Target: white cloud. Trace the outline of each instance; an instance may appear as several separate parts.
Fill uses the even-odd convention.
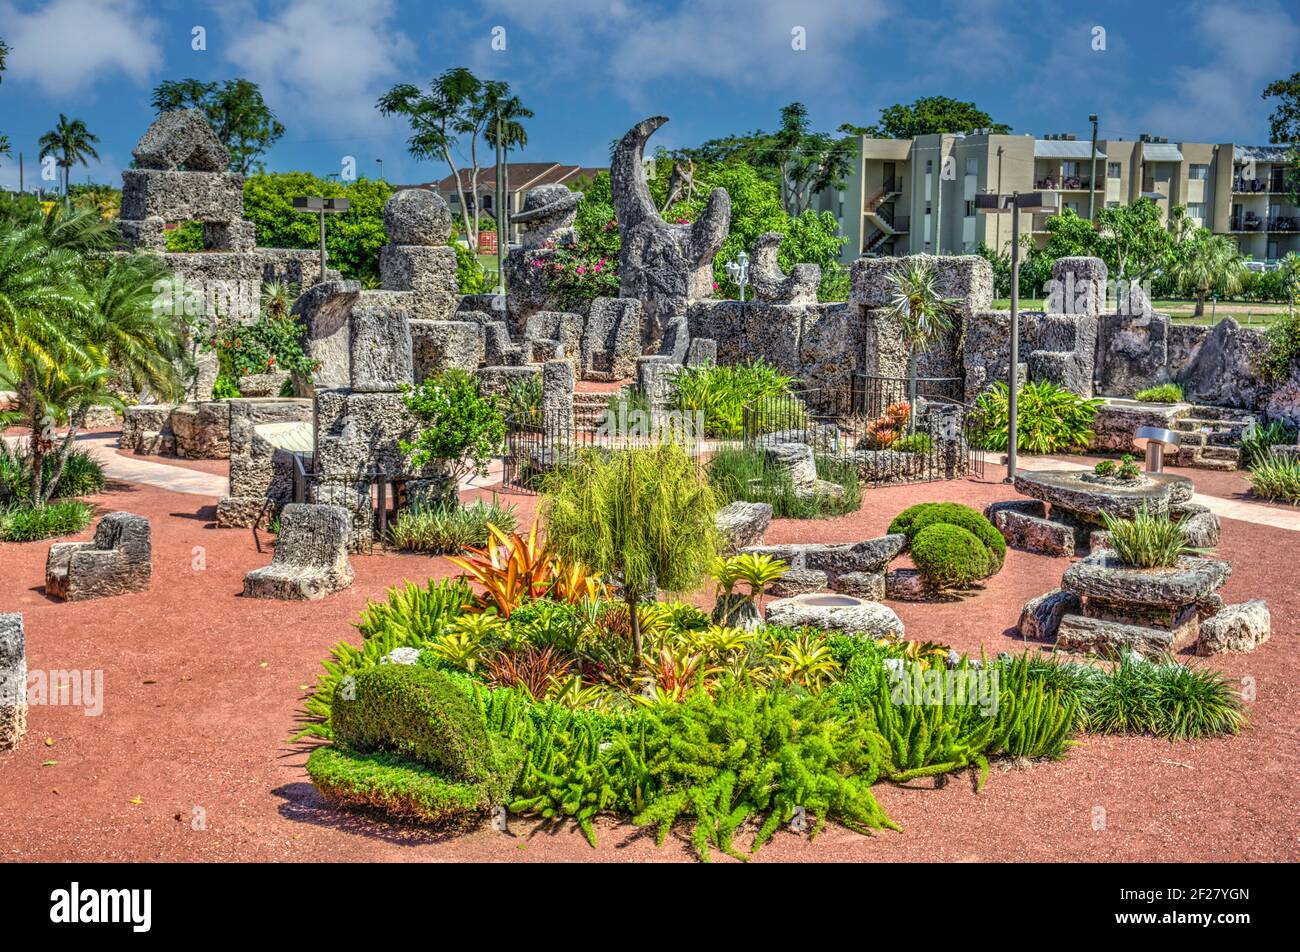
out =
[[[0,0],[0,22],[6,42],[13,49],[8,60],[8,81],[33,83],[49,96],[64,96],[86,90],[103,80],[105,73],[122,73],[135,83],[145,83],[155,74],[163,59],[158,40],[160,25],[145,5],[137,0],[51,0],[26,13],[5,0]]]
[[[336,133],[376,127],[380,120],[374,102],[391,83],[407,77],[400,75],[402,66],[412,57],[413,45],[396,24],[396,3],[391,0],[295,0],[263,20],[250,3],[228,4],[218,9],[225,25],[224,55],[243,75],[259,84],[270,107],[281,118],[313,119],[323,140]]]
[[[1194,27],[1207,53],[1200,64],[1174,67],[1157,103],[1134,111],[1131,125],[1136,129],[1187,141],[1204,139],[1206,122],[1212,122],[1219,139],[1255,135],[1266,107],[1259,98],[1263,88],[1273,80],[1293,73],[1300,58],[1295,42],[1300,23],[1272,0],[1264,0],[1253,5],[1218,2],[1203,4],[1194,10]]]

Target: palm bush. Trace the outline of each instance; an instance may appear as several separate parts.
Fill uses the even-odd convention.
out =
[[[543,407],[543,386],[541,374],[532,374],[525,377],[509,380],[503,400],[502,410],[507,419],[521,425],[540,425],[542,421]]]
[[[1055,453],[1086,448],[1093,436],[1092,424],[1102,400],[1085,398],[1047,381],[1024,383],[1018,394],[1017,422],[1018,428],[1018,449],[1033,453]],[[1008,449],[1009,388],[1005,382],[999,382],[979,396],[975,404],[984,417],[979,438],[985,449],[1004,450]]]
[[[887,275],[889,301],[883,310],[897,319],[902,324],[902,338],[908,350],[909,405],[915,406],[917,393],[917,367],[919,354],[926,350],[942,335],[951,330],[954,318],[959,312],[959,303],[942,295],[938,283],[938,276],[930,261],[922,257],[908,258],[902,268],[892,271]]]
[[[1243,462],[1248,469],[1267,463],[1272,459],[1271,448],[1276,445],[1293,444],[1297,442],[1298,430],[1283,420],[1276,420],[1255,427],[1239,441]]]
[[[60,495],[66,498],[93,495],[103,491],[106,481],[102,467],[92,455],[82,450],[73,450],[68,454],[57,486]],[[26,499],[31,482],[32,457],[30,451],[20,446],[11,448],[0,440],[0,505]],[[48,456],[43,459],[45,482],[51,485],[58,461]]]
[[[1273,457],[1266,461],[1256,465],[1250,470],[1249,478],[1254,494],[1266,500],[1296,505],[1300,505],[1300,459]]]
[[[761,433],[807,426],[808,414],[802,403],[791,391],[792,380],[767,364],[760,358],[747,364],[685,368],[674,375],[672,382],[675,388],[674,405],[678,411],[703,414],[705,436],[737,439],[742,435],[747,405],[762,418],[756,422],[756,430]]]
[[[1189,550],[1182,520],[1171,518],[1167,513],[1154,513],[1144,504],[1132,519],[1121,519],[1103,511],[1103,517],[1113,551],[1122,563],[1140,568],[1163,568],[1177,565],[1180,557]]]

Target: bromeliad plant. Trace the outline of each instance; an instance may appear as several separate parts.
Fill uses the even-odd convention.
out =
[[[555,548],[540,532],[535,521],[527,536],[516,532],[508,534],[490,523],[488,544],[485,549],[468,548],[466,557],[449,557],[449,561],[463,570],[462,578],[480,584],[485,591],[475,599],[480,607],[494,606],[502,618],[507,618],[524,601],[549,595],[565,602],[576,603],[598,597],[603,589],[601,581],[579,562],[565,560],[559,556]]]
[[[1021,387],[1018,394],[1018,449],[1032,453],[1048,454],[1085,448],[1092,439],[1092,426],[1098,407],[1104,402],[1099,398],[1087,399],[1048,381],[1031,381]],[[976,406],[983,416],[981,442],[986,449],[1006,450],[1008,445],[1009,389],[1006,383],[999,382],[978,397]]]

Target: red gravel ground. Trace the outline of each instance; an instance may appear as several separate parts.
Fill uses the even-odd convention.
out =
[[[18,749],[0,756],[0,858],[15,860],[315,860],[678,861],[692,858],[683,834],[656,850],[651,839],[628,825],[603,822],[595,851],[572,830],[552,832],[515,818],[509,837],[483,829],[459,835],[396,827],[332,809],[318,796],[301,769],[307,748],[288,742],[303,689],[315,679],[319,661],[366,603],[394,583],[449,573],[446,560],[406,555],[357,556],[355,586],[322,602],[300,604],[246,600],[239,596],[245,571],[269,561],[248,530],[217,530],[212,500],[141,487],[117,487],[95,500],[103,510],[123,509],[147,515],[154,525],[154,580],[150,593],[67,605],[45,599],[42,588],[46,544],[0,545],[0,610],[25,614],[30,670],[103,670],[103,714],[91,717],[72,707],[38,706],[30,710],[28,735]],[[1231,601],[1266,595],[1273,611],[1273,640],[1252,654],[1219,656],[1206,662],[1254,685],[1249,728],[1241,737],[1174,744],[1149,738],[1085,738],[1063,762],[996,770],[978,796],[965,778],[876,788],[883,806],[907,831],[865,838],[833,826],[814,842],[783,832],[758,856],[760,860],[1140,861],[1300,860],[1295,818],[1300,669],[1296,654],[1300,533],[1225,521],[1221,551],[1236,567],[1223,595]],[[948,642],[962,650],[1019,650],[1010,632],[1023,601],[1057,585],[1067,562],[1015,551],[986,589],[959,602],[894,605],[913,638]],[[879,535],[896,512],[917,501],[948,499],[979,506],[1010,495],[991,473],[989,479],[872,490],[854,516],[817,523],[775,522],[768,541],[849,541]],[[1241,477],[1193,473],[1201,490],[1227,496],[1243,491]],[[515,496],[526,520],[535,500]]]

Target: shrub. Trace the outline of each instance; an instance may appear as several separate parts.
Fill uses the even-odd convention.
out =
[[[490,460],[505,439],[505,424],[494,397],[481,395],[477,377],[459,369],[450,369],[437,374],[416,387],[404,390],[404,403],[407,410],[421,426],[420,432],[413,441],[401,440],[400,447],[414,467],[441,466],[456,486],[470,472],[485,476]]]
[[[0,509],[0,540],[11,542],[26,542],[79,533],[89,525],[94,513],[94,506],[78,501],[65,501],[37,506],[18,505],[6,510]]]
[[[978,579],[986,577],[995,570],[993,557],[988,547],[970,531],[960,526],[944,523],[935,523],[919,531],[911,545],[912,560],[927,586],[936,591],[966,586]]]
[[[1075,689],[1081,701],[1082,727],[1090,732],[1110,734],[1129,733],[1146,733],[1173,740],[1237,733],[1245,722],[1240,693],[1229,679],[1217,671],[1171,662],[1154,662],[1126,652],[1110,671],[1083,665],[1075,665]]]
[[[543,382],[540,374],[532,374],[525,377],[511,379],[508,383],[502,409],[506,417],[518,424],[540,425],[543,417]]]
[[[1266,500],[1296,505],[1300,505],[1300,461],[1275,457],[1256,465],[1250,471],[1249,478],[1254,494]]]
[[[242,396],[242,392],[239,388],[236,379],[226,374],[219,374],[215,380],[213,388],[213,399],[217,400],[238,398]]]
[[[734,446],[717,449],[706,466],[709,480],[718,492],[723,505],[739,500],[772,504],[774,517],[804,519],[826,518],[858,511],[862,499],[857,467],[853,462],[820,455],[815,458],[819,478],[843,487],[843,494],[823,493],[811,496],[798,495],[787,469],[769,465],[766,455],[758,450]]]
[[[67,499],[96,494],[104,489],[106,479],[101,465],[89,452],[73,449],[69,454],[61,475],[54,489],[57,496]],[[32,460],[30,452],[21,447],[11,448],[0,446],[0,505],[29,500],[32,477]],[[58,467],[58,456],[56,452],[43,458],[43,483],[48,487]]]
[[[1091,426],[1102,400],[1084,398],[1066,389],[1045,381],[1025,383],[1018,395],[1018,449],[1034,453],[1054,453],[1087,447],[1093,435]],[[977,399],[976,406],[984,415],[979,440],[987,450],[1006,450],[1008,446],[1009,387],[999,381]]]
[[[1175,403],[1185,401],[1184,392],[1180,385],[1173,383],[1165,383],[1138,391],[1135,395],[1135,399],[1139,401],[1165,403]]]
[[[944,524],[959,526],[976,536],[988,550],[991,560],[991,575],[1000,569],[1006,555],[1006,542],[1000,531],[981,513],[973,508],[956,503],[942,502],[917,504],[903,511],[889,524],[889,533],[901,533],[907,536],[909,545],[913,543],[920,532],[931,525]]]
[[[517,524],[516,506],[512,504],[500,505],[495,498],[489,503],[480,499],[471,505],[453,504],[420,504],[399,513],[391,526],[392,541],[399,549],[437,554],[457,553],[468,547],[480,547],[486,544],[489,537],[488,525],[495,525],[506,532],[513,532]]]
[[[511,642],[517,643],[521,642],[540,647],[553,647],[560,651],[569,652],[575,650],[585,627],[582,614],[577,606],[548,599],[537,599],[520,604],[511,614],[509,621],[509,635]]]
[[[1141,568],[1174,567],[1188,548],[1182,520],[1175,520],[1165,513],[1151,513],[1145,503],[1132,519],[1121,519],[1103,511],[1103,517],[1111,546],[1119,560],[1126,564]]]
[[[918,453],[922,454],[932,452],[934,447],[932,438],[927,433],[917,432],[899,438],[892,443],[889,448],[897,452]]]
[[[1113,460],[1102,460],[1097,463],[1094,468],[1094,473],[1099,476],[1106,477],[1114,477],[1118,471],[1118,464]]]
[[[771,432],[784,429],[798,429],[807,425],[808,415],[801,401],[791,393],[791,379],[764,363],[761,358],[747,364],[685,368],[674,375],[672,382],[675,388],[674,405],[679,411],[703,413],[706,437],[737,438],[742,435],[746,407],[754,405],[755,418],[751,424],[757,432]]]
[[[1297,442],[1298,431],[1283,420],[1275,420],[1254,428],[1250,434],[1242,437],[1240,444],[1243,463],[1248,470],[1272,460],[1271,447],[1277,445],[1293,444]]]

